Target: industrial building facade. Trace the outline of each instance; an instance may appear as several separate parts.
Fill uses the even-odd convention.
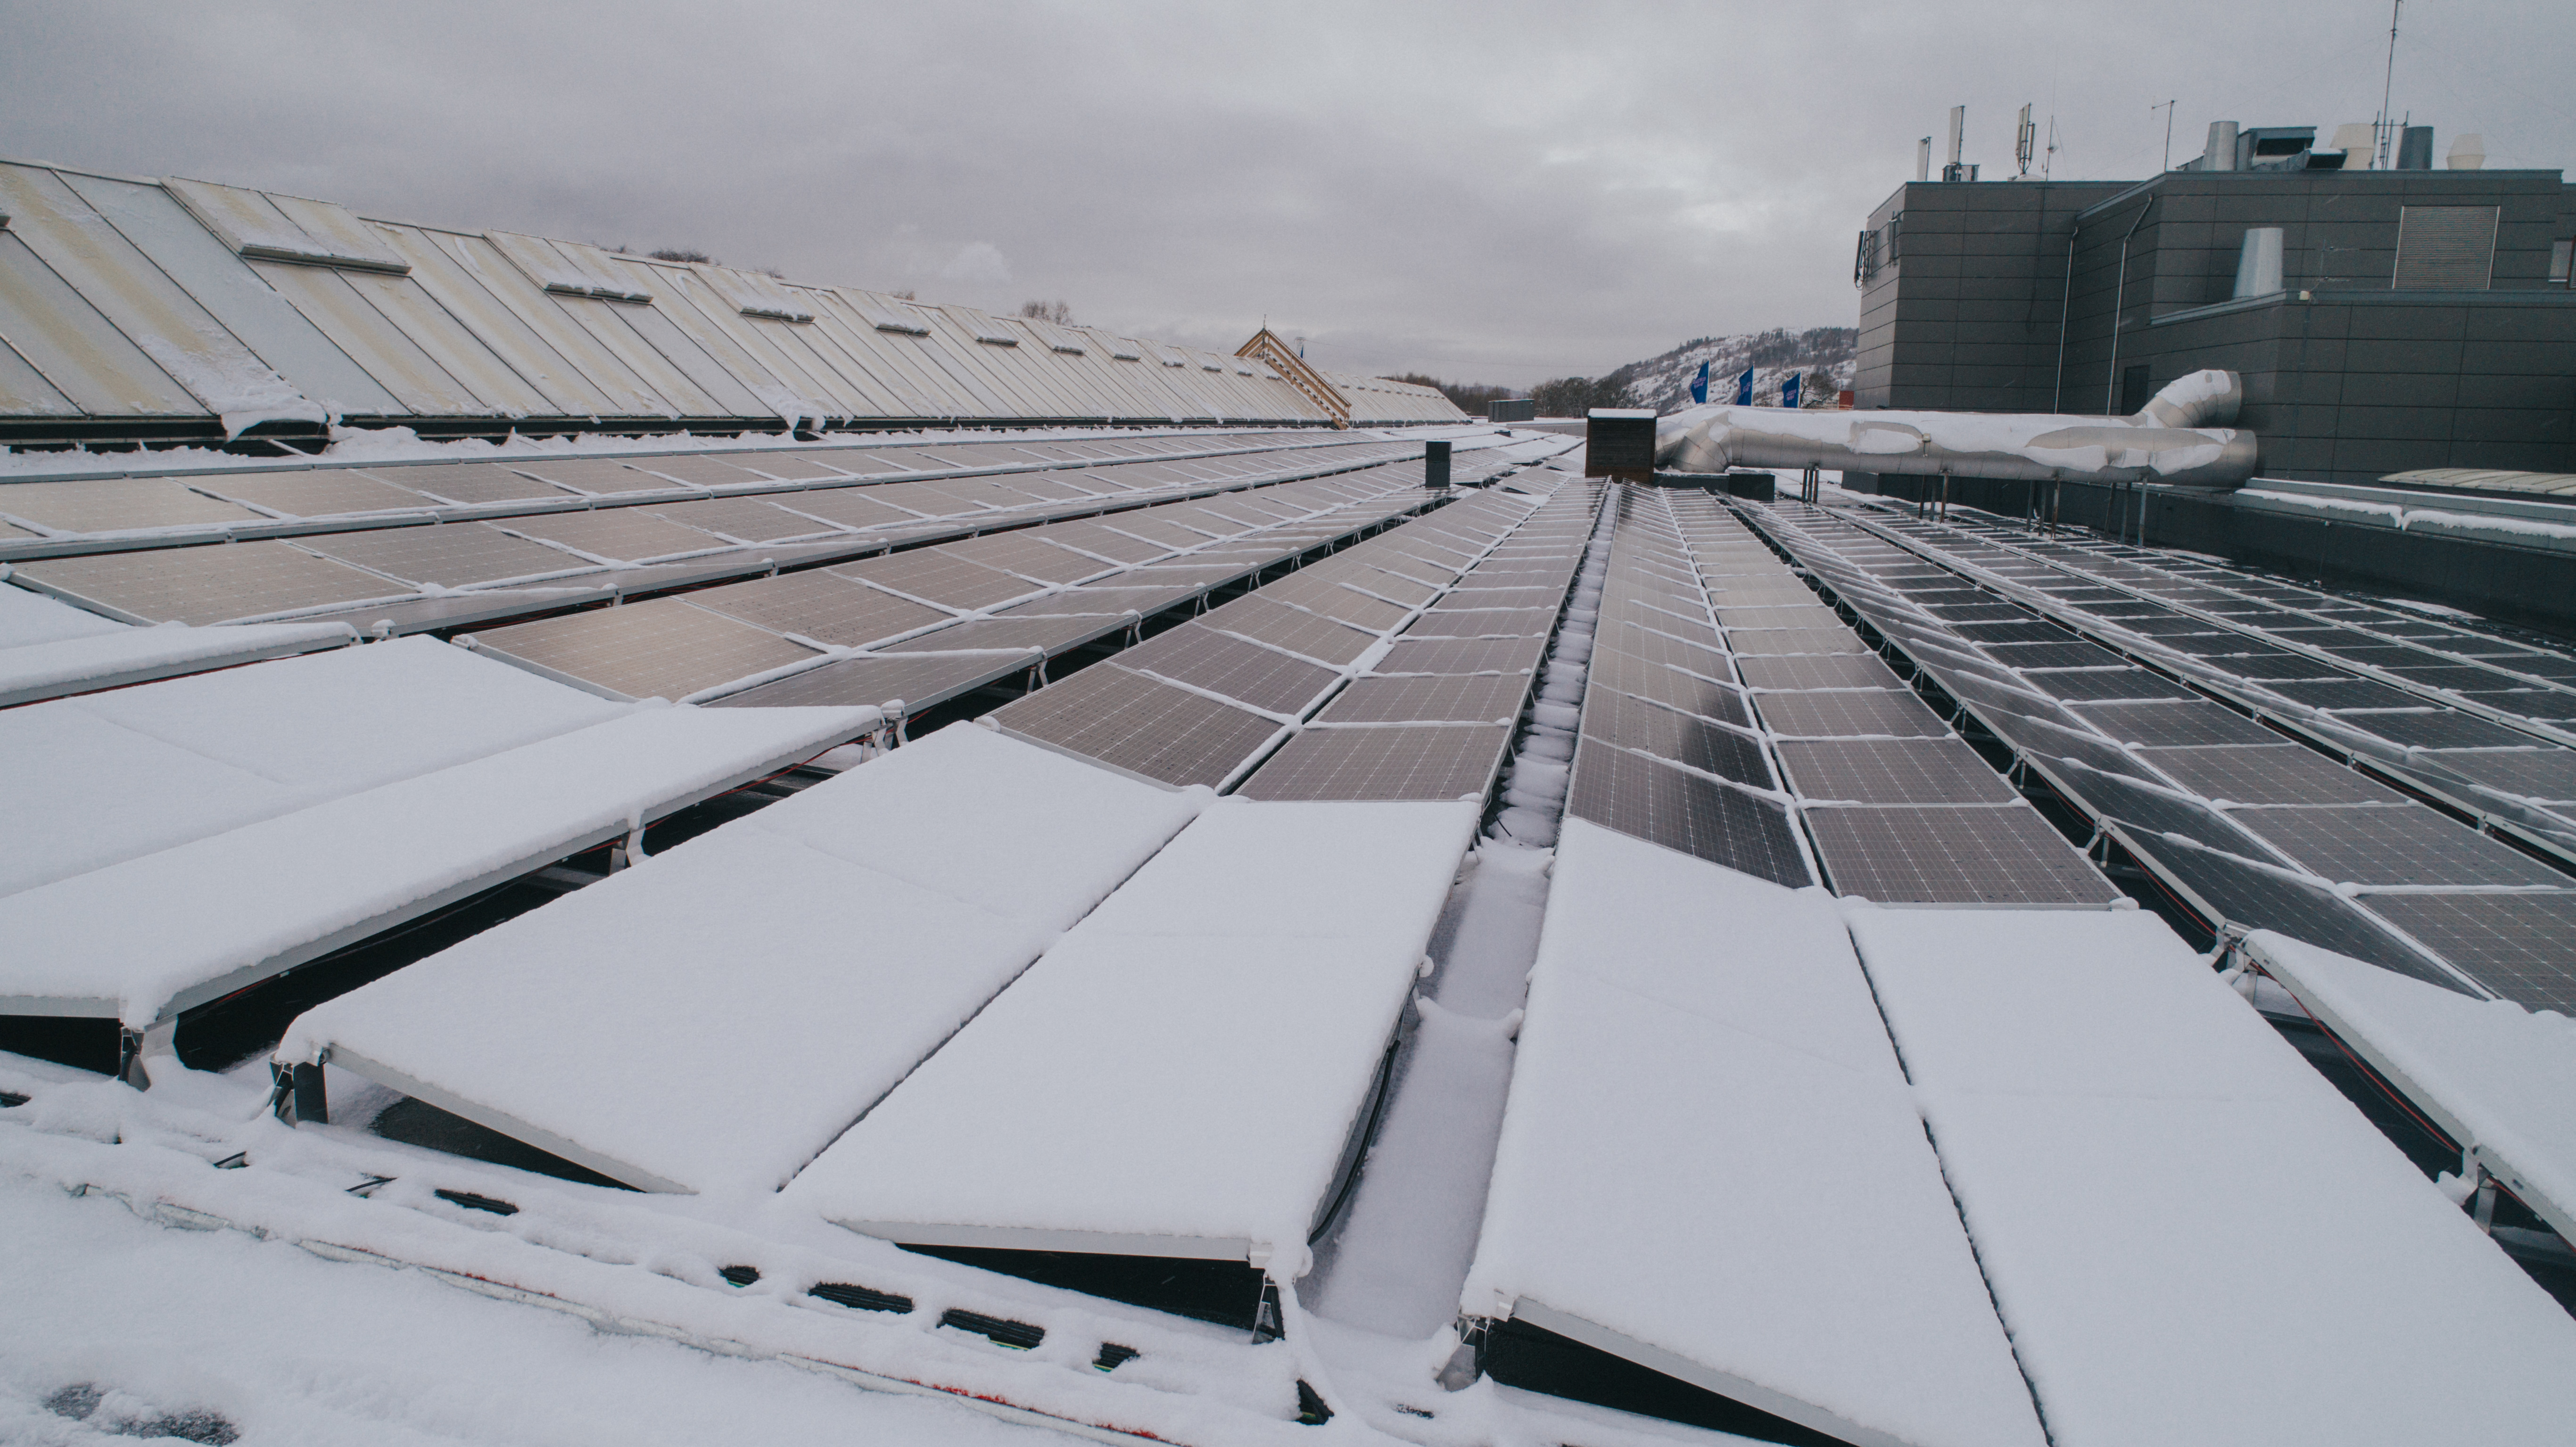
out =
[[[1903,185],[1871,214],[1856,253],[1861,332],[1855,403],[1862,408],[2129,414],[2172,379],[2206,367],[2239,373],[2246,389],[2241,425],[2261,435],[2263,476],[2326,482],[2368,482],[2405,469],[2449,467],[2576,471],[2576,298],[2567,284],[2576,195],[2557,170],[2171,171],[2144,182],[1920,181]],[[2249,230],[2278,228],[2279,273],[2238,282]]]

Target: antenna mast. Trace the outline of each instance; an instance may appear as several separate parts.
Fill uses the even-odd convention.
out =
[[[2387,169],[2389,164],[2389,152],[2392,135],[2392,125],[2389,114],[2393,90],[2393,58],[2398,35],[2399,12],[2402,6],[2402,0],[2392,0],[2392,15],[2389,47],[2384,81],[2382,110],[2376,127],[2378,143],[2374,169]]]
[[[2019,178],[2027,178],[2034,156],[2036,131],[2032,118],[2033,106],[2026,103],[2020,110],[2016,136],[2016,159]]]
[[[2170,99],[2166,102],[2150,106],[2151,110],[2161,108],[2167,110],[2167,127],[2165,135],[2162,170],[2171,171],[2170,151],[2175,101]]]

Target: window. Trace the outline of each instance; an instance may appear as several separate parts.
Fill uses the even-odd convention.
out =
[[[2143,410],[2152,396],[2150,388],[2150,367],[2146,364],[2133,364],[2123,370],[2119,411],[2124,415],[2133,415]]]
[[[2576,239],[2563,239],[2553,242],[2548,277],[2549,282],[2560,284],[2569,284],[2571,279],[2571,269],[2576,269]]]
[[[2406,207],[2402,212],[2393,286],[2398,290],[2485,290],[2489,287],[2499,212],[2498,207]]]

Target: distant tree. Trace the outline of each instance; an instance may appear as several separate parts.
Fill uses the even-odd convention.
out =
[[[893,298],[908,302],[917,300],[916,292],[912,289],[907,288],[888,294]]]
[[[1068,304],[1061,300],[1051,302],[1036,300],[1023,302],[1017,314],[1023,318],[1065,326],[1074,326],[1074,319]]]
[[[647,254],[653,259],[669,262],[705,264],[720,264],[710,255],[702,251],[690,248],[668,248],[655,250]]]
[[[1517,395],[1514,389],[1498,385],[1448,382],[1423,374],[1408,373],[1385,378],[1392,381],[1435,388],[1461,410],[1473,414],[1482,414],[1493,401],[1509,399]]]
[[[1539,416],[1582,417],[1595,408],[1639,408],[1642,404],[1632,383],[1623,374],[1627,368],[1601,378],[1569,377],[1549,380],[1532,389],[1530,394]]]

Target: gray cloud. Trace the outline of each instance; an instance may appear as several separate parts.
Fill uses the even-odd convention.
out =
[[[103,0],[68,7],[12,0],[0,9],[0,153],[132,174],[202,176],[327,197],[394,219],[706,250],[730,262],[1009,310],[1027,297],[1065,298],[1084,322],[1229,349],[1265,318],[1329,366],[1517,383],[1616,365],[1703,333],[1852,322],[1847,258],[1859,219],[1911,172],[1915,137],[1942,133],[1949,104],[1969,105],[1969,159],[2009,172],[2012,114],[2026,100],[2057,120],[2059,177],[2141,177],[2158,165],[2171,97],[2176,159],[2195,152],[2209,119],[2329,127],[2376,111],[2388,14],[2373,0],[2262,7],[2203,0],[2153,5],[2014,3],[1658,6],[1114,3],[692,5],[244,0],[223,7]],[[2493,166],[2561,167],[2576,149],[2576,112],[2556,71],[2576,47],[2576,7],[2530,0],[2477,0],[2411,16],[2398,51],[2396,107],[2451,134],[2483,132]]]

